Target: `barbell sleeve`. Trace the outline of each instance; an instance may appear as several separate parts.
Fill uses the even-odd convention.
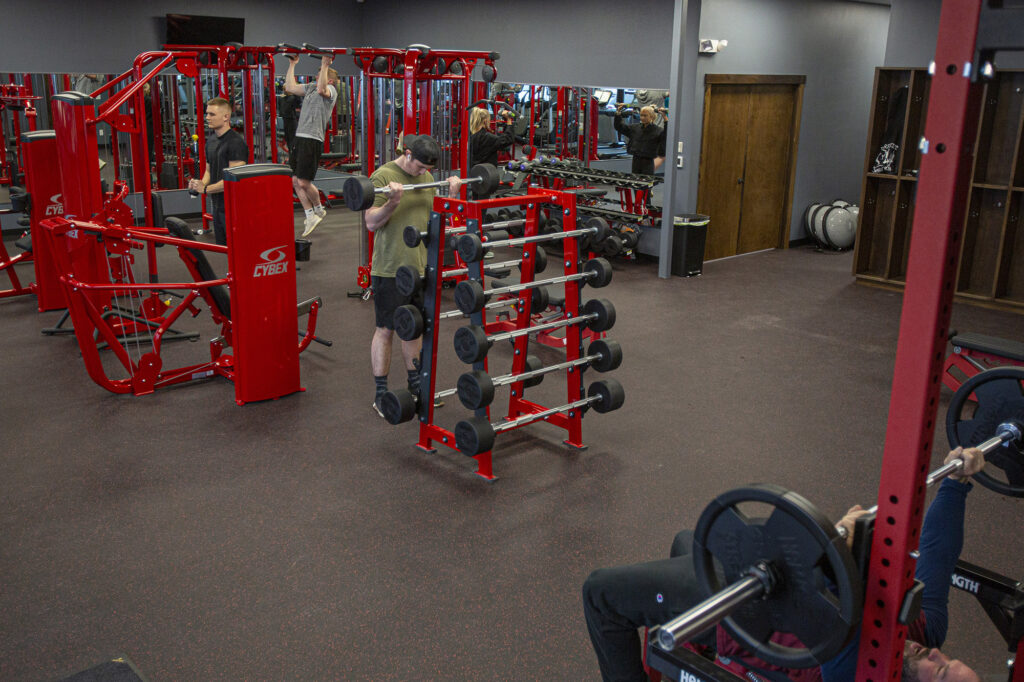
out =
[[[586,365],[593,361],[602,359],[604,356],[598,352],[575,360],[567,361],[544,367],[534,370],[525,371],[519,374],[509,374],[496,377],[491,381],[496,387],[527,380],[561,370]]]
[[[765,594],[766,588],[762,580],[754,575],[747,575],[738,581],[658,628],[657,633],[657,644],[664,650],[671,651],[681,643],[691,640],[702,632],[714,626],[741,606]]]
[[[497,342],[509,339],[517,338],[524,335],[547,330],[583,323],[598,317],[596,313],[588,314],[528,327],[524,329],[498,333],[488,338],[492,342]]]

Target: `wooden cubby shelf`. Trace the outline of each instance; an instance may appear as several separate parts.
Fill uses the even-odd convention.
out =
[[[957,300],[1024,312],[1024,192],[1024,70],[1002,70],[986,84],[978,134],[975,142],[970,194],[957,275]],[[925,68],[897,68],[881,67],[876,69],[864,171],[853,273],[859,283],[900,287],[904,286],[921,152],[918,144],[925,126],[930,78]]]

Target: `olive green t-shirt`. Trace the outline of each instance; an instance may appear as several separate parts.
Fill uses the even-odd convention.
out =
[[[407,225],[414,225],[421,233],[427,230],[435,189],[404,191],[402,199],[387,223],[374,232],[374,244],[372,258],[371,275],[383,277],[395,277],[399,266],[406,265],[416,268],[422,276],[426,263],[426,247],[422,244],[410,249],[403,241],[403,231]],[[370,177],[375,187],[385,187],[392,181],[404,185],[421,184],[434,182],[433,177],[429,171],[415,178],[400,168],[395,162],[391,161],[378,168]],[[387,200],[387,194],[381,193],[375,196],[374,207],[383,206]]]

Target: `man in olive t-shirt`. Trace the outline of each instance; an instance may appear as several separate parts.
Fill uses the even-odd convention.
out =
[[[431,189],[403,191],[403,186],[430,183],[434,181],[430,171],[435,166],[440,155],[440,148],[435,139],[425,135],[411,135],[404,138],[402,155],[376,170],[371,177],[374,187],[390,187],[389,193],[376,193],[373,207],[364,212],[367,229],[374,234],[371,275],[376,321],[376,327],[371,343],[371,365],[375,382],[374,408],[382,418],[381,399],[387,391],[394,331],[393,315],[398,307],[412,302],[412,298],[400,295],[395,284],[397,269],[403,265],[412,266],[422,277],[426,262],[426,248],[421,244],[411,249],[403,242],[403,229],[411,224],[421,232],[427,229],[435,191]],[[415,396],[419,390],[419,375],[415,362],[419,356],[422,343],[420,339],[400,342],[408,376],[409,389]],[[461,183],[457,175],[448,177],[450,196],[455,196]]]

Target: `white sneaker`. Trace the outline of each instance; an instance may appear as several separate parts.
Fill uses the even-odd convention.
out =
[[[314,213],[314,214],[306,218],[304,222],[304,230],[301,236],[304,237],[308,236],[318,225],[323,220],[323,216],[320,216]]]
[[[326,215],[326,209],[321,205],[314,208],[314,213],[321,218],[324,218]]]

